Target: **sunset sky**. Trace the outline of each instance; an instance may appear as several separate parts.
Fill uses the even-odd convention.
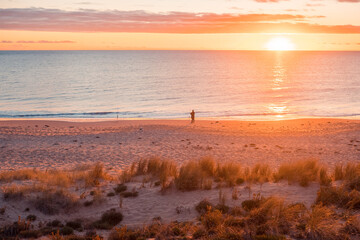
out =
[[[292,44],[295,50],[360,50],[360,0],[177,0],[64,0],[60,1],[46,0],[0,0],[0,50],[41,50],[52,49],[56,50],[135,49],[169,49],[180,50],[184,49],[195,50],[265,50],[273,38],[284,38]]]

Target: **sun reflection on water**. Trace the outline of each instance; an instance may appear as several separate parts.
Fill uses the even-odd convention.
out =
[[[288,100],[284,99],[284,91],[290,87],[287,87],[287,71],[286,67],[283,62],[283,58],[282,53],[277,53],[276,56],[274,65],[272,69],[272,81],[270,82],[271,96],[272,94],[271,99],[273,100],[267,107],[268,111],[273,114],[274,114],[276,118],[283,118],[285,114],[289,113],[288,104]]]

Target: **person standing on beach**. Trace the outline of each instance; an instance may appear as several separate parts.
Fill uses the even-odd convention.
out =
[[[191,119],[191,123],[194,123],[195,121],[195,113],[193,109],[191,113],[190,112]]]

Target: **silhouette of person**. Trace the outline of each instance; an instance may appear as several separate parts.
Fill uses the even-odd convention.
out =
[[[195,121],[195,113],[193,109],[191,113],[190,112],[191,118],[191,123],[194,123]]]

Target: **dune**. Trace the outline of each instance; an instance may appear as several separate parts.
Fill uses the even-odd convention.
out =
[[[307,159],[316,159],[320,165],[332,170],[337,164],[360,163],[360,121],[344,119],[304,119],[280,121],[243,121],[210,119],[198,120],[192,124],[186,120],[111,120],[101,121],[27,120],[10,120],[2,119],[0,123],[0,174],[27,169],[36,172],[39,176],[0,182],[2,193],[0,200],[0,209],[6,209],[0,216],[0,226],[5,226],[17,220],[19,216],[23,219],[30,215],[36,215],[36,220],[32,223],[39,226],[57,219],[64,223],[76,219],[82,219],[87,223],[94,222],[106,211],[113,208],[122,212],[123,220],[117,226],[125,226],[134,227],[152,223],[156,219],[164,223],[174,222],[197,221],[198,214],[194,206],[205,198],[215,205],[219,202],[219,190],[225,195],[226,203],[229,207],[239,206],[243,201],[253,198],[252,194],[259,194],[264,197],[276,196],[282,198],[288,203],[303,202],[308,209],[315,202],[320,186],[319,182],[312,182],[305,188],[296,183],[290,184],[285,181],[271,181],[260,184],[256,183],[251,186],[251,195],[248,184],[222,188],[213,187],[209,190],[181,191],[174,189],[163,193],[160,186],[155,186],[153,181],[145,181],[143,177],[135,177],[127,185],[128,191],[138,192],[138,197],[123,198],[116,194],[110,194],[119,182],[119,176],[122,171],[131,167],[132,163],[154,156],[172,160],[179,166],[189,161],[209,156],[221,163],[228,162],[240,163],[243,168],[252,167],[259,163],[268,165],[274,173],[281,165]],[[61,212],[49,214],[35,207],[29,199],[35,196],[37,191],[35,187],[39,182],[54,190],[66,189],[78,205],[75,211]],[[108,177],[104,178],[95,186],[85,186],[84,182],[72,180],[65,175],[77,168],[79,179],[85,179],[82,167],[87,170],[96,163],[101,163]],[[24,198],[9,201],[5,197],[6,189],[15,185],[21,187],[28,186],[30,193],[25,193]],[[53,175],[56,183],[52,182],[50,176],[47,182],[40,175],[45,173]],[[110,232],[99,230],[100,235],[107,236]],[[237,199],[231,198],[235,187],[237,194]],[[84,206],[85,202],[92,200],[91,206]],[[70,185],[65,185],[66,181],[70,181]],[[96,195],[99,201],[95,201]]]

